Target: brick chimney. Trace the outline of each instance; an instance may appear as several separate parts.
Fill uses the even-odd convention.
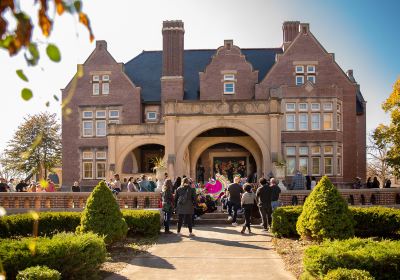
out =
[[[162,30],[163,38],[163,62],[161,82],[161,96],[162,101],[167,100],[182,100],[184,92],[184,82],[183,78],[184,74],[183,70],[184,62],[184,23],[180,20],[174,20],[170,21],[164,21]]]
[[[299,32],[300,21],[285,21],[283,24],[282,28],[283,32],[283,42],[284,46],[286,46],[290,44],[295,38]]]

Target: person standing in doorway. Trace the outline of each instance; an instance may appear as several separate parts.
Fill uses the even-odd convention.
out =
[[[229,214],[228,221],[232,221],[232,226],[237,226],[237,213],[241,206],[241,195],[243,192],[243,188],[240,186],[239,181],[240,183],[240,178],[241,177],[237,176],[234,179],[234,183],[230,184],[227,189],[228,193],[228,212]]]
[[[277,181],[276,179],[272,177],[270,180],[271,196],[271,203],[272,213],[278,206],[279,208],[279,198],[281,191],[280,187],[277,185]]]
[[[271,218],[272,210],[271,202],[272,196],[272,191],[271,187],[267,184],[267,180],[264,178],[262,178],[258,181],[261,186],[257,189],[256,194],[256,196],[258,201],[258,205],[260,213],[262,220],[263,232],[268,231],[269,228],[272,224],[272,216]]]
[[[176,211],[178,215],[178,226],[177,233],[180,234],[181,229],[184,219],[189,229],[189,236],[195,236],[192,232],[192,217],[194,213],[194,206],[196,199],[196,194],[195,189],[190,186],[189,178],[184,178],[182,181],[182,185],[176,191],[175,199]]]

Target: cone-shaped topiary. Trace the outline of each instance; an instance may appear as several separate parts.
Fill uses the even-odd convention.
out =
[[[297,221],[296,227],[297,231],[302,238],[320,241],[325,238],[334,239],[344,239],[354,236],[354,220],[346,202],[341,196],[336,188],[325,175],[319,182],[304,203],[303,210]]]
[[[106,185],[104,181],[101,181],[95,188],[87,200],[86,207],[81,216],[80,226],[77,227],[77,232],[79,233],[92,231],[93,232],[105,236],[105,242],[109,244],[115,241],[125,238],[128,230],[127,225],[120,210],[119,206],[110,189]]]

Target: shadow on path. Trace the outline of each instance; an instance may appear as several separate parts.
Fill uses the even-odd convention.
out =
[[[235,229],[223,227],[203,227],[199,230],[204,231],[216,232],[220,233],[237,235],[241,235],[240,231],[242,227],[238,227],[238,229]],[[265,234],[259,234],[252,232],[250,236],[257,236],[255,235],[264,236],[269,236]],[[248,234],[247,234],[243,236],[249,236]],[[246,230],[247,232],[247,229]],[[195,231],[194,232],[195,234]]]
[[[201,242],[210,243],[214,243],[220,245],[226,246],[243,248],[261,250],[270,250],[269,248],[257,246],[255,245],[243,243],[246,242],[253,242],[251,241],[231,241],[213,238],[209,238],[194,236],[196,237],[192,237],[191,240]]]
[[[129,264],[139,266],[152,268],[161,269],[175,269],[174,265],[173,265],[163,258],[154,255],[150,253],[146,253],[138,256],[133,259],[129,262]]]

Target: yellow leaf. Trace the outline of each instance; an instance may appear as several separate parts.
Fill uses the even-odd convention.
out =
[[[31,241],[28,245],[29,250],[30,250],[32,255],[35,255],[36,251],[36,245],[35,241]]]
[[[57,13],[58,15],[62,15],[64,11],[65,11],[64,6],[62,2],[62,0],[55,0],[56,7]]]
[[[79,22],[80,22],[87,27],[88,30],[90,35],[90,41],[91,43],[94,39],[94,36],[91,28],[89,19],[85,13],[81,12],[79,14]]]
[[[29,212],[32,216],[33,219],[37,221],[38,219],[39,221],[39,214],[37,212],[33,211],[29,211]]]
[[[38,19],[39,17],[39,25],[41,29],[44,36],[48,37],[50,34],[52,26],[52,22],[48,17],[46,14],[46,12],[43,7],[39,10]]]

